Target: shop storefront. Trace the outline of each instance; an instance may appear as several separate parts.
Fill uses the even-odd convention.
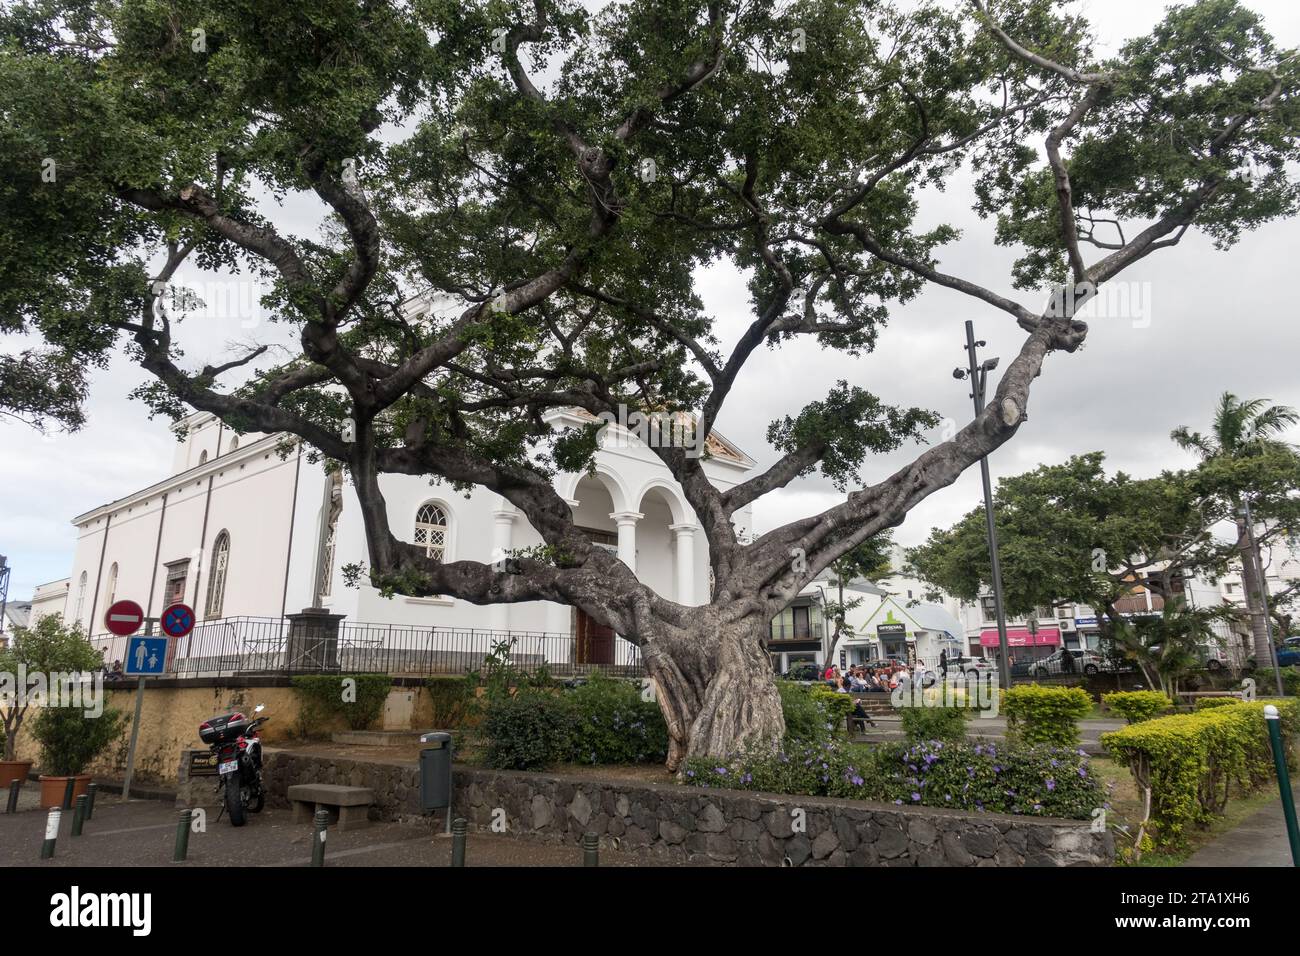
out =
[[[1024,627],[1007,627],[1007,640],[1010,663],[1035,660],[1048,656],[1061,644],[1061,632],[1057,626],[1042,626],[1032,630]],[[996,659],[1000,645],[998,630],[994,628],[986,628],[981,631],[980,644],[986,655],[992,659]]]

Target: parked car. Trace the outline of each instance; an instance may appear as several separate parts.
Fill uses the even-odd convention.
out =
[[[1059,648],[1050,655],[1033,662],[1030,668],[1030,675],[1034,677],[1058,676],[1071,673],[1075,674],[1094,675],[1100,673],[1107,664],[1100,656],[1090,651],[1078,649],[1068,649]],[[1070,656],[1072,666],[1067,671],[1064,659],[1067,652]]]
[[[959,674],[973,675],[979,677],[997,673],[998,669],[996,662],[985,658],[975,658],[965,657],[948,660],[948,675]]]
[[[796,662],[782,675],[784,679],[799,682],[813,682],[821,679],[822,669],[814,663],[805,661]]]
[[[1277,663],[1279,667],[1292,666],[1300,663],[1300,647],[1288,646],[1280,649],[1276,653]]]

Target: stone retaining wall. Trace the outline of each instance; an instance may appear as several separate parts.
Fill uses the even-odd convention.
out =
[[[577,844],[587,830],[598,834],[603,846],[641,849],[670,861],[704,857],[721,864],[754,865],[897,866],[1106,866],[1114,862],[1114,844],[1110,833],[1091,833],[1089,822],[892,806],[829,798],[796,797],[534,773],[492,771],[458,766],[454,775],[454,812],[482,830],[503,824],[514,835],[555,843]],[[317,782],[370,787],[377,795],[371,818],[417,821],[441,827],[441,812],[435,820],[420,815],[418,775],[415,766],[361,762],[276,751],[268,753],[267,774],[272,805],[286,806],[286,789],[294,783]]]

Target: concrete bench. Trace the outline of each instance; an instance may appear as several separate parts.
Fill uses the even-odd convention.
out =
[[[293,823],[311,822],[316,811],[323,809],[329,813],[331,825],[336,825],[340,831],[368,827],[368,808],[373,802],[373,792],[368,788],[326,784],[299,784],[290,786],[287,794],[293,809]]]

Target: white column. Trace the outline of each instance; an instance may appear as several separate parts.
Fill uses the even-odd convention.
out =
[[[493,512],[494,522],[492,541],[492,551],[490,561],[495,562],[504,561],[512,545],[513,525],[518,513],[507,504]],[[509,605],[504,603],[490,604],[489,623],[491,629],[502,631],[509,629]]]
[[[676,603],[691,606],[695,605],[695,549],[694,536],[697,526],[692,523],[682,523],[669,526],[675,537],[676,589]]]
[[[636,524],[645,514],[632,511],[613,512],[609,516],[617,523],[617,538],[618,556],[625,564],[635,572],[636,568]]]

